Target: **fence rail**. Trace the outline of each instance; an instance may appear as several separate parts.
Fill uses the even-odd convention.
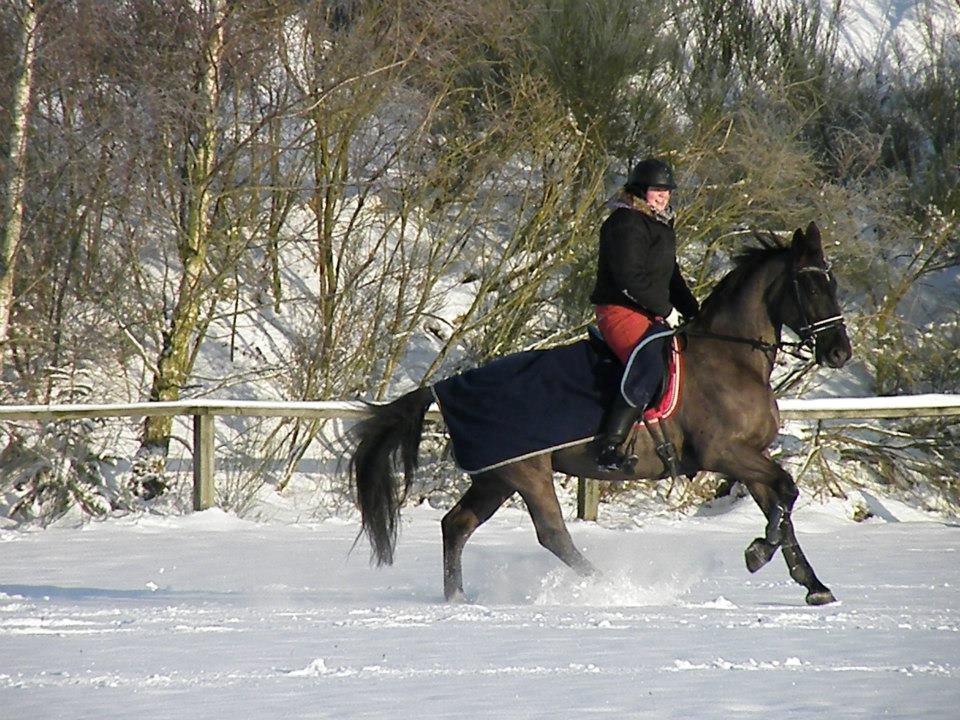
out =
[[[63,420],[99,417],[193,416],[193,464],[194,472],[193,505],[197,511],[214,506],[215,440],[214,420],[217,416],[292,417],[311,419],[361,419],[369,415],[369,406],[361,402],[339,401],[257,401],[188,400],[171,402],[90,405],[86,404],[0,406],[0,421],[31,420]],[[782,420],[876,419],[960,416],[960,394],[925,394],[908,396],[793,400],[780,400],[778,405]],[[578,510],[581,517],[595,519],[597,491],[594,481],[580,480]],[[439,420],[441,415],[435,406],[426,412],[429,419]]]

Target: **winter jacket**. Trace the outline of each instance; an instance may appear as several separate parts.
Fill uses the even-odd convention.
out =
[[[616,304],[641,310],[665,318],[674,306],[686,318],[694,317],[699,312],[699,305],[683,278],[676,260],[676,240],[672,219],[657,215],[646,202],[625,193],[613,205],[615,209],[603,224],[600,231],[599,254],[596,284],[590,297],[592,304]]]

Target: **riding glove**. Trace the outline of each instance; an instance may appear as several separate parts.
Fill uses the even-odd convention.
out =
[[[682,316],[676,308],[672,308],[671,311],[664,319],[665,324],[672,329],[679,327],[682,322]]]

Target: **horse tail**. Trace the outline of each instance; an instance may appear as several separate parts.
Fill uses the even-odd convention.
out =
[[[418,463],[418,453],[426,410],[433,401],[432,389],[425,387],[408,393],[385,405],[371,405],[372,415],[355,426],[352,432],[359,439],[350,461],[350,473],[361,516],[361,535],[365,533],[372,548],[371,559],[379,566],[392,564],[399,527],[400,508],[413,481],[413,475]],[[398,453],[403,469],[404,482],[401,487],[396,478]]]

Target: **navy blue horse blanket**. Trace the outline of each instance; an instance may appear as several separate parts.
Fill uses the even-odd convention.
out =
[[[567,346],[516,353],[436,383],[433,390],[449,432],[458,465],[468,473],[480,472],[529,456],[588,441],[597,432],[603,412],[618,391],[623,367],[613,354],[587,339]]]

